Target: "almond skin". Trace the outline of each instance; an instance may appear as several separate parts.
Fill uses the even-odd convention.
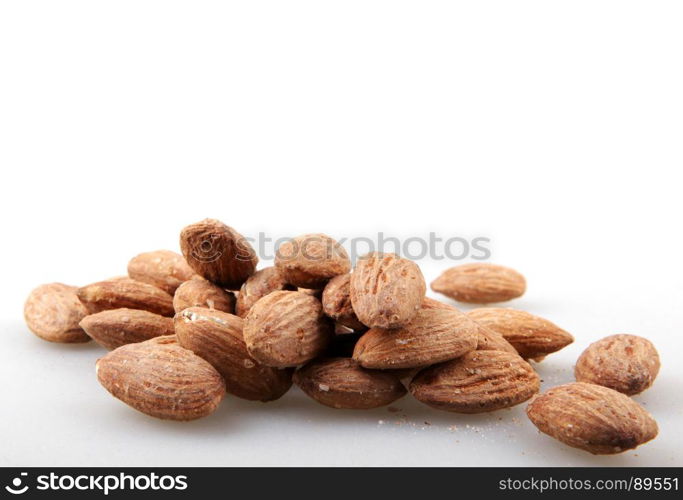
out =
[[[279,270],[271,266],[258,271],[248,278],[241,288],[238,295],[236,305],[236,314],[244,319],[251,308],[258,300],[272,292],[286,290],[294,290],[295,287],[287,284]]]
[[[467,313],[469,317],[486,328],[503,336],[518,352],[524,359],[541,358],[548,354],[558,351],[573,342],[573,336],[549,321],[524,311],[505,308],[478,308]]]
[[[224,377],[227,392],[246,400],[271,401],[279,398],[288,391],[292,383],[292,370],[272,368],[262,365],[249,355],[243,337],[243,320],[237,316],[219,311],[196,307],[184,310],[175,316],[176,334],[180,345],[190,350],[210,363]]]
[[[324,290],[322,296],[322,301],[323,309],[326,315],[341,324],[356,331],[367,329],[358,319],[352,307],[350,295],[350,288],[351,274],[343,274],[335,277],[329,281]]]
[[[209,415],[217,408],[225,393],[225,385],[222,377],[209,363],[190,351],[172,343],[164,343],[153,339],[149,341],[126,345],[112,351],[97,361],[96,368],[98,380],[112,395],[139,411],[157,418],[183,421],[192,420]]]
[[[660,362],[658,352],[650,341],[642,337],[624,334],[619,334],[606,337],[590,345],[580,356],[575,367],[575,376],[577,381],[591,383],[607,387],[628,395],[632,395],[640,393],[652,385],[660,369]]]
[[[418,400],[434,408],[459,413],[477,413],[493,411],[513,406],[527,400],[539,391],[540,383],[539,378],[530,365],[517,355],[505,352],[487,350],[489,351],[472,351],[457,359],[428,368],[420,372],[410,384],[410,392]]]
[[[431,290],[443,294],[455,300],[468,303],[483,304],[506,301],[523,295],[526,289],[526,282],[524,277],[515,270],[502,266],[484,263],[473,263],[453,267],[445,271],[435,280],[431,284]]]
[[[425,295],[426,289],[424,278],[418,266],[412,261],[401,258],[394,254],[384,254],[375,252],[360,258],[350,280],[350,292],[353,309],[361,323],[371,328],[398,328],[405,325],[414,318],[420,308]]]
[[[215,219],[206,219],[197,223],[187,226],[181,231],[180,244],[182,253],[189,265],[196,273],[219,286],[233,290],[237,290],[255,271],[258,259],[253,249],[246,239],[232,228]]]
[[[139,254],[129,261],[128,268],[128,275],[135,280],[153,285],[173,295],[180,284],[192,278],[195,274],[183,257],[183,256],[175,252],[167,250],[158,250]]]
[[[265,296],[256,303],[245,318],[244,337],[249,353],[264,365],[278,368],[293,367],[311,360],[325,351],[334,336],[330,320],[324,316],[321,303],[314,297],[298,291],[278,291]]]
[[[81,320],[80,325],[87,334],[99,344],[110,350],[115,349],[123,345],[145,341],[155,337],[174,335],[173,319],[147,311],[122,308],[118,309],[108,310],[87,316]]]
[[[34,334],[47,341],[61,343],[80,343],[89,341],[90,337],[80,328],[79,323],[89,312],[79,299],[77,293],[78,288],[60,283],[43,284],[31,291],[24,305],[24,317],[27,325]]]
[[[336,240],[324,234],[317,233],[302,235],[282,244],[278,249],[275,260],[275,267],[280,271],[286,282],[297,287],[316,289],[324,287],[328,280],[335,276],[348,273],[351,268],[351,264],[347,252]]]
[[[365,368],[384,369],[395,369],[421,367],[441,362],[461,356],[468,352],[476,349],[478,326],[464,314],[454,309],[421,309],[412,321],[402,328],[393,330],[374,328],[367,331],[355,345],[353,359]]]
[[[627,396],[608,388],[592,384],[578,382],[555,387],[534,399],[527,409],[527,415],[540,431],[570,446],[584,450],[594,454],[616,454],[636,447],[655,438],[658,433],[657,423],[645,409]]]
[[[117,279],[98,282],[78,289],[77,294],[82,303],[93,313],[111,309],[125,308],[145,310],[165,316],[174,316],[172,297],[164,291],[152,285],[129,279]]]
[[[204,307],[230,313],[234,313],[236,300],[234,294],[225,290],[202,278],[196,278],[185,282],[179,286],[173,298],[173,306],[176,313],[191,307]]]
[[[356,409],[370,409],[387,405],[404,396],[406,392],[405,388],[397,377],[391,374],[375,370],[368,370],[361,367],[351,359],[345,358],[335,358],[324,360],[316,360],[306,365],[297,371],[294,376],[295,383],[309,396],[322,404],[333,408]]]

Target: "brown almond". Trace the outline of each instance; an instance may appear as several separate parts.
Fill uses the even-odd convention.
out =
[[[292,370],[267,367],[261,364],[249,355],[243,337],[243,320],[237,316],[220,311],[197,307],[193,307],[185,310],[175,316],[176,334],[180,345],[190,350],[210,363],[224,378],[228,392],[238,397],[250,400],[271,401],[279,398],[288,391],[292,383]]]
[[[174,329],[172,318],[159,315],[148,311],[122,308],[118,309],[108,310],[86,316],[80,323],[81,328],[100,345],[111,350],[127,344],[141,342],[155,337],[173,335]]]
[[[295,383],[309,396],[324,405],[334,408],[357,409],[370,409],[387,405],[404,396],[407,391],[398,378],[391,374],[375,370],[368,370],[361,367],[353,360],[346,358],[334,358],[313,361],[297,371],[294,376]]]
[[[650,341],[642,337],[625,334],[619,334],[606,337],[590,345],[580,356],[575,367],[575,376],[577,381],[591,383],[607,387],[628,395],[632,395],[640,393],[652,385],[660,369],[660,362],[658,352]]]
[[[477,347],[478,326],[464,314],[457,310],[439,309],[421,309],[412,321],[402,328],[393,330],[374,328],[367,331],[356,344],[352,357],[365,368],[384,369],[394,369],[420,367],[437,363],[461,356]]]
[[[531,366],[517,355],[500,351],[472,351],[457,359],[428,368],[420,372],[410,384],[410,392],[418,400],[434,408],[459,413],[477,413],[493,411],[513,406],[527,400],[539,391],[540,379]]]
[[[189,350],[172,343],[163,343],[153,339],[149,341],[122,346],[112,351],[97,361],[96,368],[98,380],[112,395],[139,411],[157,418],[185,421],[207,416],[217,408],[225,393],[225,385],[222,377],[209,363]]]
[[[43,284],[31,291],[24,305],[24,317],[27,325],[32,332],[39,337],[50,342],[67,343],[77,343],[86,342],[91,339],[78,324],[89,312],[79,299],[77,293],[78,288],[60,283]]]
[[[366,328],[358,319],[352,307],[350,295],[350,288],[351,274],[343,274],[335,277],[329,281],[324,290],[322,296],[322,303],[325,314],[339,323],[353,330],[365,330]]]
[[[172,297],[164,291],[152,285],[129,279],[118,279],[98,282],[80,288],[77,292],[79,299],[92,313],[113,309],[125,308],[145,310],[165,316],[174,316]]]
[[[135,280],[153,285],[173,295],[178,287],[184,282],[192,278],[195,274],[183,257],[183,256],[175,252],[167,250],[159,250],[150,252],[141,253],[130,260],[128,266],[128,275]]]
[[[518,352],[524,359],[539,358],[551,353],[558,351],[573,342],[573,336],[553,323],[547,320],[524,311],[505,308],[479,308],[468,312],[468,316],[476,322],[486,328],[503,336]]]
[[[540,431],[570,446],[584,450],[594,454],[615,454],[634,448],[656,437],[658,433],[657,423],[645,409],[627,396],[611,389],[592,384],[578,382],[555,387],[534,399],[527,409],[528,417]]]
[[[523,295],[526,289],[526,282],[524,277],[513,269],[497,265],[485,263],[473,263],[453,267],[445,271],[435,280],[431,284],[432,290],[445,295],[455,300],[468,303],[483,304],[506,301]]]
[[[222,287],[236,291],[255,271],[258,259],[253,249],[247,240],[232,228],[215,219],[206,219],[197,223],[187,226],[181,231],[180,240],[181,251],[190,267],[201,276]]]
[[[176,313],[191,307],[203,307],[217,310],[229,313],[234,313],[236,300],[234,294],[225,290],[214,284],[202,278],[196,278],[185,282],[179,286],[173,298],[173,306]]]
[[[350,281],[350,292],[353,309],[361,323],[371,328],[398,328],[405,325],[416,316],[425,296],[426,288],[423,276],[418,266],[412,261],[401,258],[394,254],[384,254],[376,252],[367,255],[359,259]]]
[[[272,266],[258,271],[248,278],[241,288],[238,295],[236,305],[236,314],[241,317],[244,318],[252,307],[258,300],[272,292],[284,290],[294,290],[295,287],[286,283],[279,270]]]
[[[281,244],[276,253],[275,266],[280,272],[287,283],[299,287],[311,289],[318,289],[324,287],[328,280],[335,276],[348,273],[351,268],[351,264],[347,252],[336,240],[324,234],[317,233],[303,235]]]
[[[249,353],[257,360],[267,366],[280,368],[293,367],[311,360],[325,351],[334,336],[331,322],[324,316],[321,303],[315,297],[296,291],[277,291],[265,296],[256,303],[245,318],[244,337]]]

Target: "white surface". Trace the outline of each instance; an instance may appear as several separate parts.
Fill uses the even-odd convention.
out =
[[[317,2],[10,2],[0,4],[0,157],[5,183],[0,203],[3,234],[2,338],[0,372],[0,465],[683,465],[681,376],[683,278],[680,182],[675,172],[682,164],[683,69],[679,63],[683,38],[680,2]],[[593,457],[538,434],[518,409],[470,417],[432,411],[406,398],[395,404],[400,413],[339,411],[323,408],[294,390],[279,402],[263,405],[229,398],[212,417],[189,424],[164,423],[137,413],[110,397],[94,379],[94,360],[104,352],[93,346],[59,346],[42,342],[27,331],[21,318],[22,302],[32,287],[50,280],[81,284],[123,273],[128,259],[140,251],[176,247],[181,226],[208,216],[220,218],[250,236],[264,230],[275,237],[322,231],[338,237],[384,233],[405,238],[434,231],[443,236],[490,237],[493,261],[516,267],[528,277],[529,294],[510,304],[547,317],[574,334],[576,343],[538,365],[546,387],[570,380],[573,362],[588,343],[611,333],[628,332],[650,337],[660,350],[663,368],[653,388],[637,398],[658,418],[661,436],[648,445],[617,457]],[[420,261],[428,281],[451,263]]]

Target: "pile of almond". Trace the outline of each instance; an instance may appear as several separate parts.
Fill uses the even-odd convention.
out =
[[[109,279],[79,288],[58,283],[42,285],[31,292],[24,309],[27,325],[36,335],[48,341],[70,343],[94,340],[110,351],[95,364],[98,380],[111,394],[143,413],[164,419],[191,420],[212,414],[227,393],[236,397],[266,402],[281,398],[294,383],[311,398],[332,408],[367,409],[388,405],[409,393],[417,400],[436,409],[459,413],[491,412],[532,400],[526,411],[531,421],[543,432],[567,444],[597,454],[611,454],[631,449],[656,437],[657,424],[647,411],[629,397],[651,387],[660,367],[657,351],[647,339],[631,335],[613,335],[589,346],[576,363],[576,382],[552,388],[539,396],[540,380],[532,364],[572,343],[573,336],[548,320],[523,311],[497,307],[480,307],[465,313],[452,305],[426,297],[426,283],[418,265],[394,254],[371,253],[359,259],[354,269],[345,250],[338,242],[323,234],[307,234],[291,240],[279,247],[274,265],[257,271],[258,256],[243,236],[221,222],[208,219],[183,228],[180,235],[181,254],[165,250],[139,254],[128,263],[128,276]],[[454,300],[474,304],[498,303],[523,295],[527,283],[520,273],[501,266],[479,263],[449,268],[431,284],[431,289]]]

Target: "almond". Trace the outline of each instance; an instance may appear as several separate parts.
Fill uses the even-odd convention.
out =
[[[225,290],[202,278],[196,278],[185,282],[179,286],[173,298],[173,306],[176,313],[191,307],[204,307],[230,313],[234,313],[236,300],[234,294]]]
[[[180,240],[181,251],[190,267],[201,276],[222,287],[233,290],[237,290],[255,270],[258,260],[255,252],[246,239],[232,228],[215,219],[207,219],[188,226],[181,231]]]
[[[336,359],[316,360],[306,365],[297,371],[294,376],[295,383],[309,396],[324,405],[334,408],[357,409],[369,409],[387,405],[404,396],[407,391],[398,378],[391,374],[375,370],[368,370],[361,367],[351,359],[345,358],[334,358]]]
[[[359,260],[351,277],[350,286],[351,300],[354,312],[362,323],[371,328],[398,328],[405,325],[414,318],[420,308],[425,295],[426,289],[425,281],[419,268],[414,262],[401,258],[394,254],[384,254],[375,252],[367,255]]]
[[[467,313],[469,317],[486,328],[503,336],[518,352],[524,359],[538,358],[557,351],[572,343],[574,339],[570,334],[549,321],[524,311],[505,308],[478,308]]]
[[[337,275],[348,273],[352,267],[347,252],[337,241],[324,234],[317,233],[302,235],[280,245],[276,254],[275,266],[280,271],[286,282],[294,286],[312,289],[316,289],[324,287],[328,280]]]
[[[324,290],[322,296],[322,303],[325,314],[339,323],[353,330],[365,330],[366,328],[358,319],[352,307],[350,295],[350,286],[351,274],[345,274],[337,276],[329,281]]]
[[[51,342],[66,343],[88,342],[91,338],[79,327],[79,322],[89,313],[87,309],[80,301],[77,294],[77,287],[67,285],[60,283],[43,284],[31,291],[24,305],[24,317],[28,327],[34,334],[43,339]]]
[[[314,297],[297,291],[277,291],[265,296],[256,303],[245,318],[244,337],[249,353],[258,361],[268,366],[280,368],[293,367],[311,360],[325,351],[333,338],[332,323],[323,315],[321,303]]]
[[[180,345],[190,350],[210,363],[224,378],[228,392],[238,397],[250,400],[271,401],[279,398],[288,391],[292,383],[292,374],[290,369],[283,370],[262,365],[249,355],[243,337],[243,320],[237,316],[220,311],[197,307],[184,310],[175,317],[176,333]]]
[[[527,415],[540,431],[570,446],[588,451],[594,454],[615,454],[634,448],[654,438],[658,433],[657,423],[647,411],[627,396],[608,388],[592,384],[578,382],[555,387],[534,399],[527,409]]]
[[[633,335],[620,334],[606,337],[590,345],[580,356],[575,367],[575,376],[577,381],[591,383],[607,387],[628,395],[638,394],[651,386],[660,370],[660,362],[658,353],[653,344],[645,338]]]
[[[174,335],[173,319],[152,313],[148,311],[123,308],[118,309],[108,310],[87,316],[81,320],[80,325],[83,330],[100,345],[111,350],[127,344],[141,342],[156,337]]]
[[[168,293],[152,285],[129,279],[117,279],[94,283],[78,289],[77,294],[82,303],[93,313],[111,309],[125,308],[145,310],[165,316],[170,316],[174,314],[172,298]]]
[[[431,285],[432,290],[445,295],[457,301],[469,303],[482,304],[506,301],[523,295],[526,289],[526,282],[524,277],[515,270],[498,265],[483,263],[473,263],[453,267],[443,272]]]
[[[173,295],[180,284],[192,278],[195,274],[181,255],[175,252],[167,250],[160,250],[150,252],[142,253],[131,259],[128,265],[128,275],[135,280],[153,285]]]
[[[217,408],[225,393],[225,385],[222,377],[207,361],[174,343],[164,343],[154,340],[122,346],[112,351],[97,361],[96,368],[98,380],[112,395],[139,411],[158,418],[184,421],[196,419],[210,414]]]
[[[367,331],[356,344],[352,357],[365,368],[386,369],[411,368],[425,366],[455,358],[476,349],[478,326],[464,314],[457,310],[441,309],[421,309],[412,321],[402,328],[393,330],[374,328]]]
[[[274,267],[267,267],[258,271],[248,278],[241,288],[237,298],[236,309],[236,314],[241,317],[244,318],[255,303],[264,296],[274,291],[291,290],[296,289],[292,285],[288,285],[278,269]]]
[[[513,406],[529,399],[539,390],[540,382],[539,378],[530,365],[517,355],[505,352],[488,350],[470,352],[457,359],[428,368],[420,372],[410,384],[410,392],[416,399],[434,408],[459,413],[476,413],[493,411]]]

